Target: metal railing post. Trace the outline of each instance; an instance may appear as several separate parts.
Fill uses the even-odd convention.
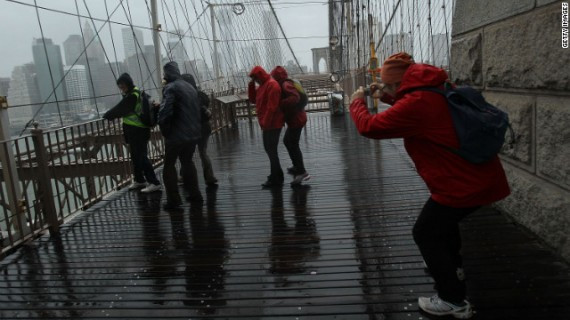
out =
[[[38,182],[38,198],[41,199],[41,205],[45,221],[47,222],[50,233],[58,233],[61,222],[58,218],[54,200],[53,193],[49,171],[49,166],[43,134],[43,130],[37,128],[35,124],[35,128],[31,130],[38,168],[37,172],[38,174],[37,178]]]
[[[13,216],[9,224],[13,225],[18,234],[14,236],[15,240],[24,236],[31,231],[25,222],[26,220],[24,212],[25,205],[22,196],[22,192],[14,154],[12,147],[8,142],[4,147],[0,148],[0,162],[2,165],[2,175],[6,186],[8,199],[8,207]],[[8,103],[6,97],[0,95],[0,141],[8,140],[11,138],[10,131],[10,125],[8,113]]]

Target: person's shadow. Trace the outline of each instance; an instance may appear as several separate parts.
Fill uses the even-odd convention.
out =
[[[192,245],[185,255],[185,262],[186,298],[183,303],[187,306],[196,307],[199,314],[207,315],[216,313],[218,307],[224,306],[227,302],[224,298],[225,276],[224,264],[229,255],[228,251],[229,243],[225,236],[224,225],[219,221],[216,206],[217,188],[207,187],[206,215],[204,215],[203,206],[190,206],[190,220]]]
[[[162,193],[151,193],[149,194],[137,193],[138,210],[142,226],[142,244],[146,259],[145,271],[140,275],[153,280],[152,289],[157,298],[153,303],[163,305],[166,299],[163,299],[168,288],[168,280],[176,270],[176,256],[171,256],[172,252],[168,247],[168,242],[164,236],[160,225],[161,199]]]
[[[272,189],[272,206],[271,210],[272,232],[272,238],[269,253],[271,263],[270,272],[276,276],[277,286],[284,287],[288,286],[288,275],[305,273],[307,269],[306,263],[320,255],[320,239],[317,233],[316,226],[307,209],[307,196],[310,189],[309,185],[302,185],[294,188],[291,197],[291,202],[294,208],[294,227],[290,227],[285,218],[283,207],[283,195],[281,187]]]

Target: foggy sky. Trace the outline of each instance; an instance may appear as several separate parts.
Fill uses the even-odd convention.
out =
[[[328,46],[328,6],[320,4],[305,4],[303,0],[274,0],[273,3],[286,34],[290,38],[299,37],[320,36],[319,38],[299,39],[290,39],[291,46],[301,65],[307,65],[311,70],[312,66],[311,48]],[[5,0],[0,0],[0,55],[2,62],[0,66],[0,77],[10,77],[14,67],[33,61],[31,48],[33,39],[41,36],[35,8],[17,3],[13,3]],[[53,40],[55,44],[60,45],[63,54],[63,43],[70,34],[81,34],[77,17],[41,10],[39,12],[45,37]],[[144,0],[129,0],[132,18],[135,25],[149,26],[149,15]],[[75,0],[37,0],[38,6],[76,13]],[[121,30],[124,26],[112,24],[113,35],[118,59],[121,62],[124,58]],[[100,18],[106,18],[104,0],[86,0],[92,16]],[[111,61],[115,61],[114,53],[112,48],[109,28],[107,24],[101,32],[101,37]],[[129,23],[121,6],[119,7],[112,20]],[[151,31],[144,31],[144,44],[152,44]],[[120,2],[116,0],[107,0],[110,12]],[[80,14],[89,15],[82,2],[78,0]],[[17,0],[23,3],[33,4],[34,0]],[[95,22],[97,29],[101,26],[103,22]],[[87,20],[91,24],[90,20],[82,19],[82,26]],[[291,5],[292,1],[302,5]],[[159,15],[159,19],[162,24],[163,17]],[[195,16],[194,12],[190,12],[190,17]],[[165,40],[167,35],[162,35]],[[235,36],[240,39],[240,34]]]

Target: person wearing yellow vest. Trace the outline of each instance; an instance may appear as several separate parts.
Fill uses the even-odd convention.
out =
[[[123,73],[117,80],[117,85],[121,91],[123,96],[121,101],[103,115],[103,119],[112,120],[122,117],[124,138],[129,147],[133,169],[134,177],[134,182],[130,185],[129,190],[139,190],[144,193],[149,193],[161,190],[160,182],[157,178],[151,163],[148,157],[148,142],[150,139],[150,128],[142,123],[140,116],[142,109],[142,100],[140,90],[135,86],[131,77],[128,73]]]

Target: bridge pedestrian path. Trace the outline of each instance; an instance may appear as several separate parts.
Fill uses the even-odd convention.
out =
[[[430,319],[417,308],[417,296],[434,294],[433,281],[424,270],[421,257],[413,241],[411,230],[416,217],[429,194],[398,140],[374,141],[359,136],[348,116],[332,117],[327,113],[312,114],[300,140],[306,165],[313,178],[301,187],[263,190],[260,186],[268,174],[269,164],[263,149],[259,126],[241,120],[237,127],[225,129],[211,138],[210,153],[220,185],[216,190],[202,188],[207,201],[200,207],[185,205],[182,212],[163,212],[164,192],[148,195],[122,190],[63,226],[59,237],[45,236],[24,246],[0,262],[0,319],[379,319]],[[477,311],[474,319],[570,319],[570,267],[534,237],[493,208],[484,208],[462,222],[468,294]],[[283,168],[291,164],[282,144],[280,154]]]

